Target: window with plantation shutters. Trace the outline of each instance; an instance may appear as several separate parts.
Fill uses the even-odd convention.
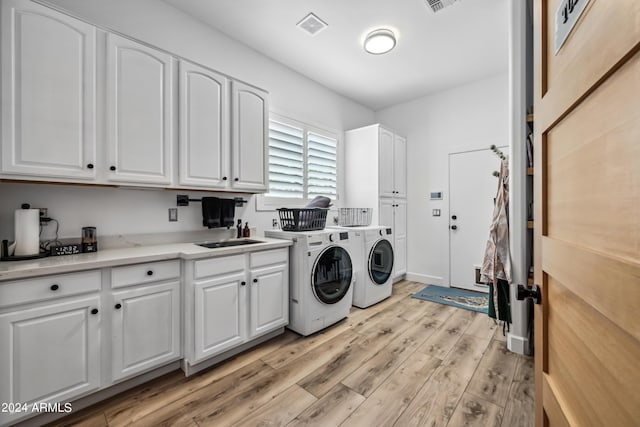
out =
[[[338,198],[337,174],[338,154],[338,139],[330,132],[321,130],[296,121],[277,116],[276,118],[269,120],[269,192],[263,196],[274,203],[295,205],[296,203],[304,205],[307,201],[319,195],[326,196],[334,200]]]
[[[308,199],[320,195],[326,196],[335,199],[337,195],[337,139],[330,138],[311,132],[307,133],[307,167],[308,171],[307,184]]]
[[[304,134],[303,130],[298,128],[274,121],[270,121],[269,132],[269,196],[275,197],[296,198],[304,198]]]

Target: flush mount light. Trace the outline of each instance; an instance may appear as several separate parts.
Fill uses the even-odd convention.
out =
[[[394,34],[391,30],[385,29],[380,29],[370,32],[366,37],[363,46],[366,51],[371,54],[383,54],[392,50],[396,44],[396,39]]]

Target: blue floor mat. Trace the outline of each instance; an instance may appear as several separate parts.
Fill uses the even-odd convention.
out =
[[[450,288],[432,285],[428,285],[421,291],[413,295],[413,298],[430,301],[486,314],[488,310],[488,294],[454,288]]]

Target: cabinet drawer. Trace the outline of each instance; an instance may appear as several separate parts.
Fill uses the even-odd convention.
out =
[[[139,284],[162,281],[180,277],[180,260],[173,260],[171,261],[165,261],[132,265],[120,267],[116,267],[112,269],[111,282],[112,288],[116,288]]]
[[[0,307],[29,303],[66,296],[91,292],[100,290],[101,286],[101,274],[99,270],[92,270],[82,272],[59,275],[54,275],[8,282],[0,283]]]
[[[213,258],[196,261],[195,264],[194,274],[196,279],[233,272],[241,271],[245,271],[245,255],[234,255],[225,257]]]
[[[250,254],[250,267],[252,268],[276,264],[283,263],[287,262],[288,258],[288,248],[284,248],[280,249],[272,250],[256,252]]]

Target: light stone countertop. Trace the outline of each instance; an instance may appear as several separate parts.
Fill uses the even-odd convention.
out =
[[[49,257],[31,260],[0,262],[0,285],[4,281],[53,274],[58,274],[84,270],[157,261],[176,259],[191,260],[224,256],[287,247],[292,245],[292,241],[263,237],[251,237],[250,240],[258,240],[262,243],[210,249],[191,243],[174,243],[101,250],[94,253]]]

